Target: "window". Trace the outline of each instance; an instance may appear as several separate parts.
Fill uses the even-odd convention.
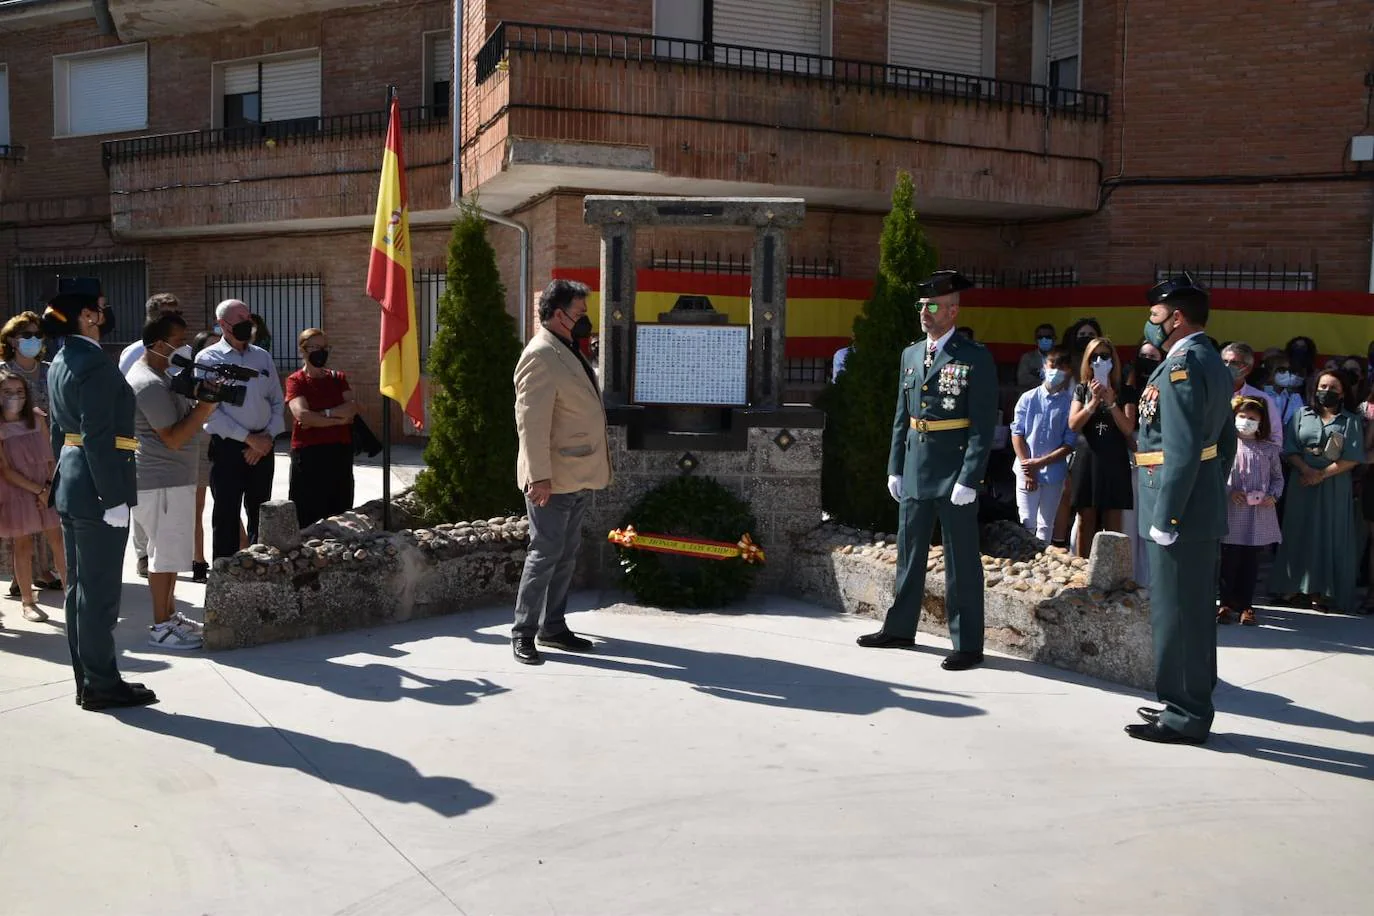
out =
[[[264,58],[215,64],[213,77],[216,101],[216,120],[220,127],[257,136],[288,136],[318,131],[321,113],[321,61],[317,51],[297,52]]]
[[[112,133],[147,129],[148,113],[147,62],[146,45],[140,45],[54,57],[54,134],[59,137]]]
[[[1187,270],[1196,282],[1204,288],[1221,289],[1287,291],[1311,291],[1316,289],[1316,270],[1301,267],[1293,268],[1276,268],[1254,265],[1223,266],[1203,268],[1171,265],[1156,268],[1156,283],[1174,277]]]
[[[831,358],[790,358],[785,361],[786,383],[800,385],[823,385],[831,380],[831,372],[832,362]]]
[[[1037,0],[1033,7],[1032,45],[1034,60],[1032,71],[1032,80],[1058,90],[1078,90],[1082,88],[1081,71],[1081,0]],[[1054,92],[1050,98],[1057,105],[1074,104],[1079,98],[1074,92]]]
[[[422,374],[428,374],[428,360],[430,351],[438,329],[438,303],[446,288],[446,272],[438,270],[421,270],[416,272],[416,320],[420,330],[419,353]]]
[[[816,56],[826,54],[830,41],[830,3],[825,0],[713,0],[709,16],[709,42],[739,47],[715,49],[715,60],[728,65],[782,71],[821,74],[827,71]]]
[[[6,65],[0,65],[0,150],[7,153],[11,144],[9,104],[8,71]]]
[[[995,7],[984,3],[926,0],[891,0],[887,61],[895,67],[889,71],[889,81],[907,88],[957,94],[978,95],[982,88],[980,77],[993,77],[995,69]],[[914,73],[910,70],[933,71],[937,73]]]
[[[451,32],[435,32],[425,34],[424,80],[425,104],[428,115],[437,118],[448,117],[452,95],[451,91],[453,70],[452,41]]]
[[[149,295],[147,261],[138,257],[108,257],[104,259],[76,258],[15,259],[10,266],[11,290],[11,311],[16,313],[29,308],[41,314],[45,303],[56,291],[57,277],[86,277],[98,279],[107,302],[115,314],[115,331],[102,342],[114,344],[125,344],[140,338],[145,318],[146,301]]]
[[[267,276],[233,277],[220,276],[206,279],[206,305],[213,321],[213,313],[218,304],[227,299],[237,299],[245,303],[251,312],[262,316],[271,336],[270,351],[279,374],[284,377],[299,368],[299,356],[296,343],[299,332],[311,327],[322,327],[322,285],[319,276]]]

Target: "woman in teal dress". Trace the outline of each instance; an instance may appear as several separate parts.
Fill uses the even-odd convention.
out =
[[[1362,543],[1353,498],[1351,471],[1364,460],[1364,438],[1361,418],[1353,411],[1353,385],[1338,371],[1325,371],[1318,377],[1311,404],[1292,416],[1285,431],[1283,456],[1290,469],[1287,485],[1287,499],[1282,527],[1283,537],[1271,574],[1271,590],[1276,594],[1299,594],[1317,610],[1353,612],[1359,607],[1355,594],[1358,563]]]

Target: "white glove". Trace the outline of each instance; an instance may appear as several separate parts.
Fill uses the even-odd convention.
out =
[[[972,503],[977,497],[977,491],[973,489],[956,482],[951,493],[951,501],[954,506],[963,506]]]
[[[902,495],[902,484],[903,478],[899,475],[896,476],[890,475],[887,479],[888,492],[894,500],[900,502]]]
[[[1168,547],[1175,543],[1178,538],[1178,532],[1165,532],[1151,526],[1149,533],[1151,539],[1161,546]]]
[[[127,504],[121,504],[107,510],[104,514],[103,519],[108,526],[120,528],[125,528],[129,527],[130,521],[130,510]]]

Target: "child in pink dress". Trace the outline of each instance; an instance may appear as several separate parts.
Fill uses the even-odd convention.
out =
[[[67,575],[60,520],[56,512],[48,506],[49,485],[55,466],[47,427],[41,416],[35,413],[28,382],[20,375],[0,370],[0,537],[12,538],[15,579],[20,588],[24,619],[36,622],[47,621],[48,615],[38,606],[33,588],[33,536],[41,534],[51,547],[59,575],[64,583]]]

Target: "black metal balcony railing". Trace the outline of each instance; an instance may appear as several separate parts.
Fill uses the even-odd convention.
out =
[[[26,150],[24,146],[10,145],[0,145],[0,161],[21,161],[25,159]]]
[[[327,117],[298,119],[233,127],[145,136],[104,142],[102,148],[102,157],[107,173],[112,164],[147,157],[188,156],[210,152],[261,146],[265,143],[302,142],[383,134],[387,130],[389,116],[386,109]],[[447,111],[430,106],[401,110],[402,126],[407,129],[447,124]]]
[[[1041,110],[1061,116],[1105,120],[1109,114],[1107,94],[874,62],[652,35],[511,22],[499,23],[475,58],[477,84],[506,66],[511,50],[650,63],[666,63],[764,73],[785,77],[822,81],[833,85],[955,99],[973,104],[999,104]]]

